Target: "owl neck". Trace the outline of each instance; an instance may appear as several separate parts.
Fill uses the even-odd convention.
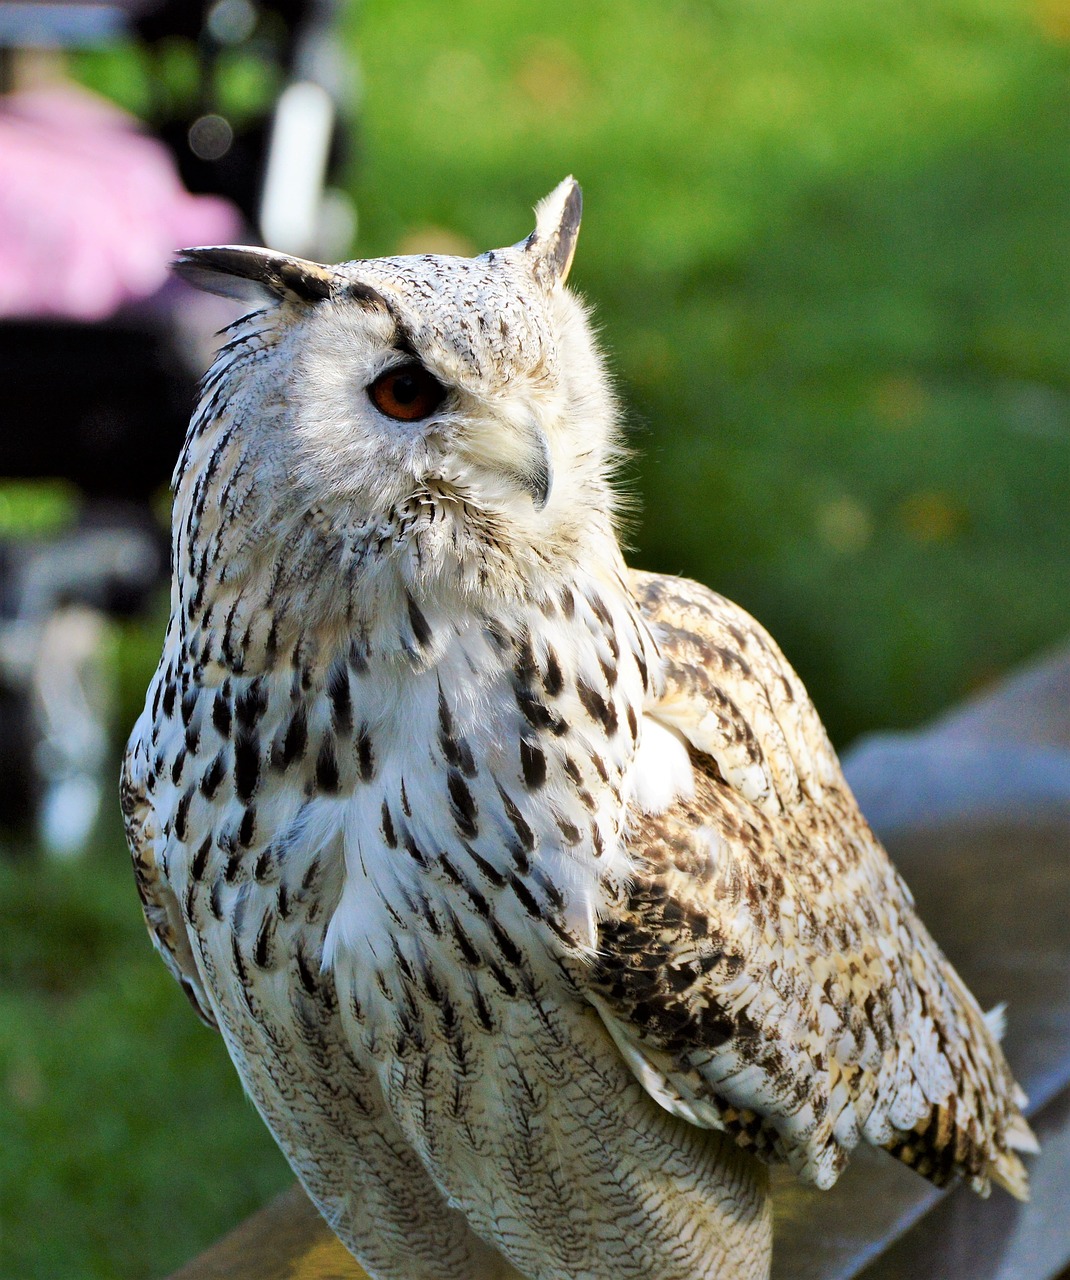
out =
[[[510,634],[512,619],[551,607],[588,582],[604,594],[623,592],[624,563],[608,515],[589,514],[582,529],[541,544],[514,541],[458,517],[463,514],[415,498],[410,508],[361,524],[334,520],[318,509],[262,528],[228,526],[225,507],[202,507],[199,521],[191,521],[176,507],[172,612],[175,632],[194,644],[206,665],[249,675],[275,668],[281,660],[314,667],[331,661],[340,648],[355,646],[370,660],[384,659],[411,670],[436,665],[448,646],[449,637],[474,622]]]

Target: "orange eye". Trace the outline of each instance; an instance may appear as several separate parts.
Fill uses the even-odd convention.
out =
[[[388,370],[367,387],[368,393],[375,406],[386,416],[400,421],[417,421],[427,417],[439,406],[446,394],[446,388],[418,362],[414,361]]]

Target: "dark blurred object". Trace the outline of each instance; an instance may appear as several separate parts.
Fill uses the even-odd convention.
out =
[[[343,164],[346,134],[336,125],[349,88],[333,35],[335,0],[281,0],[258,5],[249,0],[219,0],[199,5],[173,0],[148,9],[134,24],[141,37],[156,51],[177,36],[196,43],[199,73],[195,94],[178,104],[160,90],[165,80],[158,67],[150,82],[157,91],[150,124],[173,151],[186,187],[193,193],[218,193],[234,201],[268,246],[304,255],[332,258],[345,255],[354,222],[341,194],[325,185]],[[244,119],[228,109],[222,91],[221,72],[225,57],[238,51],[256,60],[264,81],[273,88],[271,111]],[[278,202],[297,201],[306,211],[303,226],[278,231]],[[301,133],[301,146],[296,150],[289,145],[289,129],[296,116]]]
[[[213,330],[234,317],[165,276],[175,240],[236,239],[224,204],[188,196],[225,197],[271,246],[309,255],[344,256],[354,225],[344,201],[325,186],[341,161],[341,82],[330,29],[335,7],[327,0],[63,3],[0,2],[0,91],[31,89],[0,100],[9,128],[7,206],[0,190],[0,249],[14,264],[40,263],[9,295],[0,324],[0,477],[66,480],[78,490],[82,511],[72,528],[56,539],[0,543],[0,824],[36,823],[39,837],[55,852],[75,853],[88,837],[100,798],[111,695],[105,620],[146,611],[167,574],[166,536],[151,512],[151,498],[166,484],[178,453]],[[106,44],[119,38],[133,43],[148,65],[152,100],[143,122],[168,152],[116,110],[59,80],[49,51]],[[262,91],[252,109],[233,111],[227,106],[226,59],[240,56],[253,66]],[[169,82],[165,64],[178,48],[190,53],[198,74],[184,89]],[[63,161],[70,130],[84,130],[89,147],[74,139],[84,178]],[[80,290],[57,287],[55,272],[72,270],[85,264]],[[142,246],[140,234],[154,216],[163,219]],[[173,210],[215,215],[183,223]],[[20,160],[19,189],[10,181]]]
[[[193,374],[181,367],[167,333],[138,323],[132,317],[94,326],[58,321],[0,325],[0,349],[6,369],[3,397],[6,429],[0,432],[0,476],[23,479],[62,476],[95,500],[123,499],[142,504],[168,480],[188,421],[194,388]]]
[[[140,523],[142,510],[110,504],[103,506],[99,523],[89,513],[64,538],[0,545],[0,749],[0,812],[8,826],[35,823],[39,840],[51,853],[67,855],[79,852],[91,833],[102,798],[101,778],[108,758],[108,727],[114,702],[106,618],[142,608],[167,566],[166,546],[157,526]]]

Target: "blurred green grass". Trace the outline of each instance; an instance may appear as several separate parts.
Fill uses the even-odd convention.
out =
[[[9,1280],[164,1276],[287,1182],[286,1168],[252,1107],[246,1102],[218,1037],[200,1025],[149,946],[132,891],[119,820],[110,813],[96,845],[84,862],[0,862],[0,1275]]]
[[[643,504],[630,532],[637,563],[701,578],[745,604],[768,625],[801,671],[838,743],[870,727],[914,724],[1070,630],[1070,325],[1070,4],[1065,0],[904,0],[892,7],[832,0],[589,0],[585,5],[369,0],[346,14],[345,43],[359,55],[365,96],[353,183],[362,219],[357,251],[367,256],[452,238],[474,250],[522,238],[531,204],[569,171],[585,185],[586,215],[573,280],[595,307],[638,452],[629,481]],[[201,1028],[145,941],[114,813],[86,863],[0,863],[0,1277],[158,1277],[197,1251],[286,1180],[285,1168],[235,1082],[218,1039]],[[158,647],[161,625],[123,638],[124,718],[132,718]],[[107,83],[123,97],[123,61],[111,59]]]
[[[639,451],[633,484],[643,504],[631,537],[641,565],[696,576],[741,601],[770,627],[801,671],[838,743],[872,727],[914,724],[1070,629],[1067,496],[1070,485],[1070,263],[1069,7],[975,0],[872,6],[824,0],[799,3],[569,3],[551,0],[534,20],[516,5],[365,6],[361,48],[367,81],[361,253],[386,252],[432,225],[460,231],[477,248],[520,238],[523,208],[570,170],[585,186],[585,223],[572,279],[595,305]]]

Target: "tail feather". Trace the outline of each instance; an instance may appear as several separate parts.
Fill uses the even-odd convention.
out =
[[[1039,1142],[1025,1118],[1019,1114],[1013,1114],[1009,1121],[1004,1134],[1009,1148],[1031,1154],[1038,1154],[1040,1150]]]
[[[958,1018],[957,1036],[945,1035],[945,1043],[953,1050],[957,1044],[972,1044],[972,1052],[949,1057],[956,1088],[943,1102],[929,1108],[909,1132],[900,1132],[883,1146],[894,1155],[940,1187],[959,1175],[981,1196],[987,1197],[994,1182],[1022,1202],[1029,1199],[1028,1174],[1017,1152],[1036,1154],[1040,1145],[1021,1111],[1027,1097],[1013,1079],[998,1043],[1004,1032],[1006,1005],[1000,1004],[983,1014],[957,974],[949,965],[941,974],[952,999],[945,1006],[945,1016],[952,1027]]]
[[[1029,1201],[1029,1182],[1027,1172],[1021,1160],[1011,1150],[1002,1151],[990,1167],[989,1173],[992,1180],[1011,1194],[1017,1200],[1024,1202]],[[1036,1149],[1036,1140],[1025,1125]]]
[[[1002,1042],[1006,1029],[1006,1016],[1007,1006],[1006,1002],[1000,1002],[982,1015],[989,1031],[997,1041]]]

